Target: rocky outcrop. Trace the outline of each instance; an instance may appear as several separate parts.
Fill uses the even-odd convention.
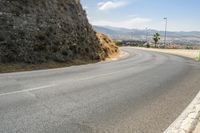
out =
[[[114,41],[109,37],[106,35],[102,33],[96,33],[96,35],[99,40],[101,44],[101,48],[102,47],[105,54],[107,58],[117,58],[115,57],[119,56],[120,51],[119,50],[119,49],[116,45]]]
[[[91,26],[88,22],[85,11],[82,8],[79,0],[0,0],[0,63],[42,63],[51,61],[60,62],[65,62],[77,59],[90,60],[97,60],[104,59],[106,55]]]

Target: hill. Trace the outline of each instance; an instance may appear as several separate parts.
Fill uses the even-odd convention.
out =
[[[108,35],[114,39],[119,40],[139,40],[146,41],[146,35],[148,38],[148,40],[151,40],[154,33],[159,32],[161,35],[161,41],[165,39],[163,39],[164,33],[164,31],[151,30],[145,31],[147,30],[132,29],[120,28],[104,26],[93,26],[96,31],[101,32]],[[182,44],[195,45],[200,45],[200,32],[196,31],[192,31],[190,32],[167,32],[167,37],[168,43]]]
[[[0,3],[0,63],[25,63],[34,64],[52,62],[72,62],[75,60],[100,60],[106,58],[106,54],[101,46],[100,42],[96,36],[96,32],[92,30],[92,26],[88,22],[85,11],[83,10],[79,0],[1,0]]]

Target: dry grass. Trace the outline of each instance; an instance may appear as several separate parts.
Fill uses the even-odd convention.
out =
[[[109,58],[115,58],[119,57],[120,53],[119,49],[111,38],[101,33],[97,33],[96,35],[100,42],[105,53],[106,53],[106,57]]]
[[[179,49],[161,49],[147,48],[139,48],[137,49],[142,49],[150,51],[154,51],[159,52],[168,53],[181,56],[191,58],[197,60],[198,60],[200,50],[193,50]]]

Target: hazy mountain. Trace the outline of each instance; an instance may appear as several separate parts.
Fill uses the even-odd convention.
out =
[[[132,29],[120,28],[105,26],[93,26],[96,31],[101,32],[110,36],[114,39],[121,40],[146,40],[146,38],[151,41],[154,33],[159,32],[161,35],[161,41],[165,40],[164,39],[164,31],[160,31],[151,29],[146,30]],[[188,45],[195,44],[193,45],[200,44],[200,32],[196,31],[186,32],[180,31],[182,32],[167,32],[167,39],[168,43],[185,44],[190,44]]]

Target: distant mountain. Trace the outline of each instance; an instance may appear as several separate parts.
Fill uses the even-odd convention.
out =
[[[160,31],[151,29],[146,30],[132,29],[120,28],[105,26],[93,26],[94,28],[97,32],[101,32],[108,35],[114,39],[119,40],[146,40],[146,36],[149,41],[152,41],[152,37],[154,33],[159,32],[161,35],[161,43],[164,39],[164,31]],[[186,32],[180,31],[182,32],[167,32],[167,39],[168,43],[180,44],[195,45],[200,45],[200,32],[196,31]]]

